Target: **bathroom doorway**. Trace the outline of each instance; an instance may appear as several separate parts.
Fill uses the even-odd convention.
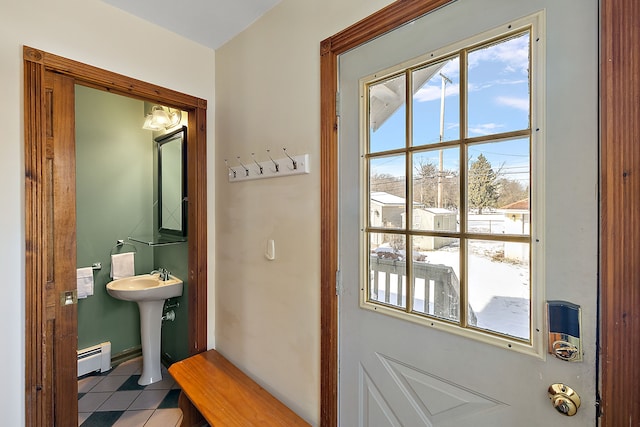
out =
[[[195,354],[206,349],[207,290],[206,211],[206,100],[201,99],[133,79],[25,46],[24,50],[25,166],[26,185],[25,192],[26,215],[25,222],[26,255],[25,264],[26,347],[25,352],[26,425],[74,425],[77,421],[77,387],[77,306],[74,299],[76,250],[74,88],[77,84],[187,111],[189,130],[187,148],[188,180],[188,260],[189,348],[189,354]]]
[[[183,236],[186,222],[182,220],[184,208],[182,165],[184,161],[181,138],[168,139],[175,145],[159,145],[158,138],[178,132],[180,137],[186,129],[187,114],[171,109],[173,123],[156,130],[144,128],[143,122],[158,105],[81,85],[75,85],[76,218],[77,268],[91,281],[78,289],[77,315],[78,319],[79,376],[90,372],[94,367],[89,360],[96,346],[110,348],[110,352],[101,352],[103,360],[113,359],[114,365],[141,354],[140,312],[136,303],[113,298],[106,290],[106,284],[113,280],[110,257],[125,253],[133,253],[135,274],[144,274],[163,267],[185,284],[180,296],[165,301],[166,311],[174,313],[161,323],[161,357],[166,366],[189,356],[188,333],[188,240]],[[161,158],[167,167],[162,169],[165,180],[161,183],[159,166]],[[161,218],[160,201],[165,208]],[[161,199],[160,187],[165,194]],[[164,219],[164,228],[159,222]]]

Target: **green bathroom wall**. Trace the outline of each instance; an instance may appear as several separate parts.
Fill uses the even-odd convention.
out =
[[[136,274],[143,274],[163,266],[185,282],[183,297],[175,298],[171,303],[178,303],[175,322],[163,322],[162,339],[162,352],[167,361],[176,361],[188,356],[187,276],[188,264],[188,247],[185,242],[175,245],[154,247],[128,240],[128,236],[151,236],[155,234],[157,219],[155,201],[157,197],[156,184],[156,144],[154,139],[159,134],[142,129],[142,122],[148,105],[141,101],[81,86],[76,86],[76,189],[77,211],[77,267],[86,267],[100,261],[103,269],[94,271],[94,295],[78,302],[78,349],[108,341],[112,343],[112,356],[140,346],[139,312],[135,303],[115,299],[106,292],[106,285],[110,280],[110,254],[135,251]],[[120,248],[114,247],[119,239],[129,243]]]
[[[156,247],[154,250],[154,256],[156,267],[166,268],[173,275],[182,279],[184,284],[182,297],[170,299],[165,306],[169,309],[175,311],[175,322],[167,321],[163,322],[161,334],[162,344],[162,356],[165,362],[169,364],[183,359],[189,356],[188,341],[188,276],[188,251],[187,242],[180,244]],[[169,308],[177,303],[177,306]]]
[[[77,228],[77,267],[84,267],[100,261],[103,269],[94,271],[94,295],[78,301],[78,349],[108,341],[112,343],[112,355],[140,346],[139,317],[138,309],[135,303],[115,299],[106,292],[106,285],[110,280],[110,254],[135,250],[136,274],[148,272],[153,268],[153,252],[150,247],[130,242],[126,239],[135,232],[150,232],[153,226],[153,157],[154,143],[150,132],[141,128],[144,102],[105,92],[76,85],[76,172]],[[118,239],[131,243],[119,248],[114,248]]]

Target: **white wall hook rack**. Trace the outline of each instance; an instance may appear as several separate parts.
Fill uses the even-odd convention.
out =
[[[252,152],[252,161],[243,161],[238,157],[236,162],[238,165],[232,166],[225,160],[227,166],[229,182],[237,182],[260,179],[272,178],[310,173],[309,164],[309,154],[290,156],[284,151],[287,158],[273,159],[261,162],[256,161]]]

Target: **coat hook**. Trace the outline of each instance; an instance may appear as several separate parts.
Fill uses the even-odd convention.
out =
[[[236,171],[232,168],[229,165],[227,159],[224,159],[224,161],[229,171],[232,172],[233,176],[233,178],[236,178]]]
[[[243,168],[245,171],[245,176],[248,177],[249,175],[249,170],[241,161],[240,156],[237,156],[237,159],[239,163]]]
[[[283,147],[283,151],[288,158],[292,161],[294,171],[295,170],[297,170],[297,161],[290,156],[286,151],[286,148]]]
[[[271,158],[270,154],[270,150],[268,148],[266,151],[270,160],[274,163],[275,168],[275,172],[279,172],[279,164]]]
[[[256,165],[258,166],[260,175],[263,175],[263,166],[258,163],[254,157],[255,153],[251,153],[251,155]]]

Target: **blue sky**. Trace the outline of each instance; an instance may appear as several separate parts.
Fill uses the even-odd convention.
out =
[[[468,136],[473,137],[500,133],[529,128],[529,37],[528,33],[497,44],[470,52],[468,56]],[[444,127],[443,141],[458,140],[460,131],[460,95],[460,70],[458,57],[443,61],[445,65],[414,93],[413,145],[424,145],[437,143],[440,139],[442,80],[441,73],[448,78],[445,88]],[[505,177],[519,180],[525,184],[528,179],[529,147],[527,138],[497,143],[489,143],[469,146],[469,160],[477,158],[480,153],[484,154],[496,170],[502,167]],[[402,105],[375,131],[370,132],[372,152],[404,147],[406,108]],[[401,158],[381,159],[375,162],[379,169],[371,172],[398,174],[403,166]],[[444,169],[459,170],[458,150],[445,150]],[[438,150],[423,152],[420,157],[438,165]],[[416,70],[417,74],[429,71]]]

